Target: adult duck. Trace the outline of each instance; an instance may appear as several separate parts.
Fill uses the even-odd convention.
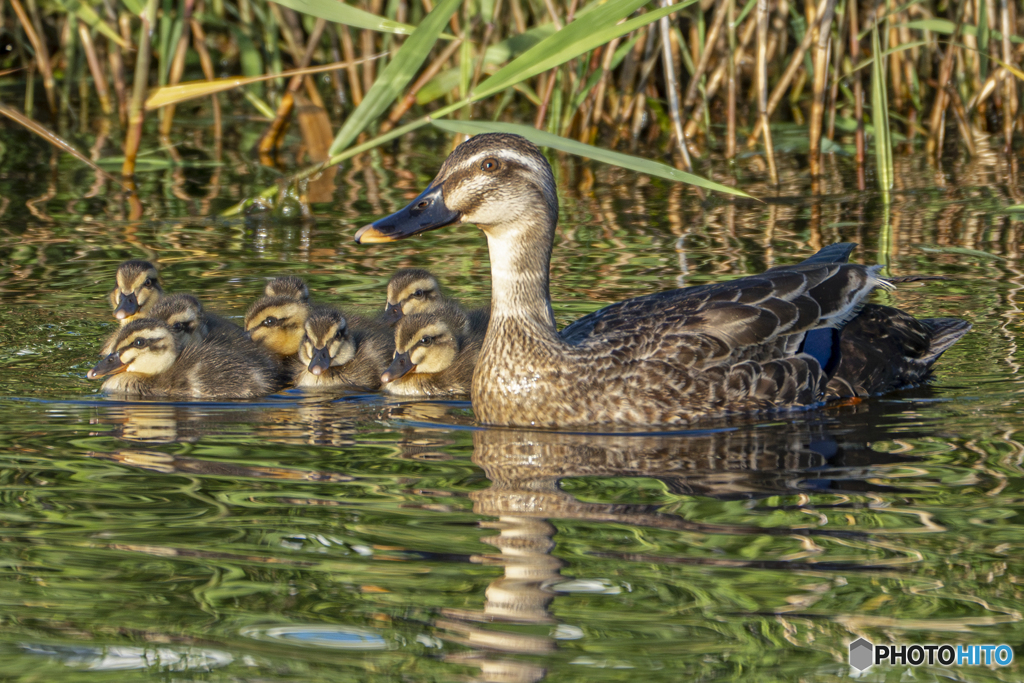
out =
[[[877,287],[892,287],[878,275],[880,267],[845,263],[850,245],[834,245],[801,263],[724,283],[684,288],[635,298],[605,307],[557,333],[549,297],[549,265],[559,206],[549,162],[532,143],[514,134],[484,134],[464,142],[450,155],[429,187],[402,210],[358,230],[356,242],[386,242],[461,222],[476,224],[487,236],[492,274],[491,318],[473,378],[472,401],[477,419],[488,424],[574,427],[594,424],[671,425],[724,414],[814,405],[830,398],[876,393],[924,381],[937,357],[971,327],[959,319],[918,320],[893,308],[870,306],[870,320],[853,325],[865,311],[865,298]],[[882,364],[886,371],[876,372],[871,364]]]

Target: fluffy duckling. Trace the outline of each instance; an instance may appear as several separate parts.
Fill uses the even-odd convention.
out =
[[[389,336],[386,332],[361,324],[350,326],[345,317],[335,309],[324,307],[312,310],[304,325],[304,336],[298,351],[298,361],[293,378],[296,386],[311,388],[348,388],[358,390],[375,390],[380,387],[381,373],[394,348]]]
[[[286,297],[302,303],[308,303],[310,295],[308,287],[304,280],[295,276],[283,276],[272,279],[265,285],[265,295],[268,297]]]
[[[466,315],[455,306],[447,305],[430,313],[420,313],[402,316],[395,329],[395,351],[392,363],[381,377],[384,393],[396,396],[425,396],[434,397],[464,395],[470,394],[473,373],[481,347],[482,335],[466,336]]]
[[[282,359],[295,355],[298,351],[304,335],[304,325],[310,311],[308,304],[296,300],[288,296],[264,296],[255,302],[250,308],[245,317],[244,328],[251,339]]]
[[[173,294],[162,298],[151,310],[149,317],[167,323],[181,346],[187,343],[199,343],[207,339],[219,342],[238,342],[246,340],[245,332],[237,325],[219,316],[206,312],[197,298],[189,294]]]
[[[387,301],[385,309],[384,320],[389,324],[395,325],[404,315],[435,312],[443,306],[453,306],[461,310],[459,303],[444,294],[436,277],[428,271],[423,269],[410,268],[397,270],[389,281],[387,288]],[[490,315],[489,306],[465,312],[466,326],[464,333],[468,335],[483,334],[486,330]]]
[[[129,260],[120,264],[116,273],[116,285],[109,295],[115,318],[124,326],[135,319],[147,317],[149,312],[163,294],[159,273],[152,263],[142,260]]]
[[[164,322],[150,319],[139,319],[128,324],[119,331],[112,353],[98,363],[87,375],[89,379],[107,377],[102,388],[107,393],[124,394],[139,398],[185,397],[212,399],[261,397],[276,391],[280,386],[277,366],[269,356],[254,345],[244,346],[231,346],[219,344],[179,344],[171,327]]]

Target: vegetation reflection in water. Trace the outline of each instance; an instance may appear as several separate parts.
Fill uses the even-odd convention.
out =
[[[301,274],[322,297],[366,311],[381,307],[386,279],[397,266],[430,266],[454,294],[475,303],[487,300],[486,249],[472,227],[384,250],[349,245],[352,228],[403,204],[439,161],[403,149],[352,166],[335,205],[317,223],[289,223],[267,218],[228,222],[188,215],[208,211],[171,191],[153,219],[137,223],[80,219],[81,178],[38,175],[17,182],[36,213],[13,201],[0,216],[2,271],[0,478],[1,595],[0,668],[12,680],[125,680],[134,675],[230,680],[470,680],[493,681],[678,679],[825,680],[849,678],[846,645],[859,635],[880,642],[1021,643],[1020,405],[1019,220],[997,211],[1021,188],[1001,163],[956,165],[945,175],[905,158],[889,220],[869,196],[850,193],[845,169],[837,162],[825,200],[799,199],[802,179],[790,170],[785,203],[698,205],[681,189],[556,157],[564,203],[552,278],[559,322],[638,292],[723,279],[802,258],[820,245],[840,240],[860,241],[859,260],[886,260],[893,273],[949,274],[951,280],[908,284],[883,299],[921,316],[964,315],[976,330],[942,358],[936,385],[851,406],[708,425],[675,433],[581,434],[479,428],[466,402],[392,402],[370,394],[328,401],[291,392],[252,404],[125,403],[100,399],[84,374],[113,323],[105,297],[117,262],[133,255],[158,259],[170,291],[194,291],[215,311],[238,316],[272,274]],[[963,680],[1018,680],[1018,662],[1005,669],[949,669]],[[254,180],[241,175],[224,184],[224,203]],[[866,681],[901,675],[898,668],[869,670]],[[919,676],[946,676],[939,666]]]

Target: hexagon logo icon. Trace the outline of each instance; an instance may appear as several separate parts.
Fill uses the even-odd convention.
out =
[[[873,665],[873,644],[862,637],[849,644],[849,664],[860,671],[863,671]]]

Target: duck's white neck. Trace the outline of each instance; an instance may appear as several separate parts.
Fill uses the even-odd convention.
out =
[[[514,225],[503,225],[500,231],[482,228],[487,235],[492,277],[492,297],[491,314],[492,322],[507,321],[519,325],[526,325],[535,332],[557,337],[549,292],[549,276],[551,245],[551,229],[547,226],[533,225],[523,223]]]

